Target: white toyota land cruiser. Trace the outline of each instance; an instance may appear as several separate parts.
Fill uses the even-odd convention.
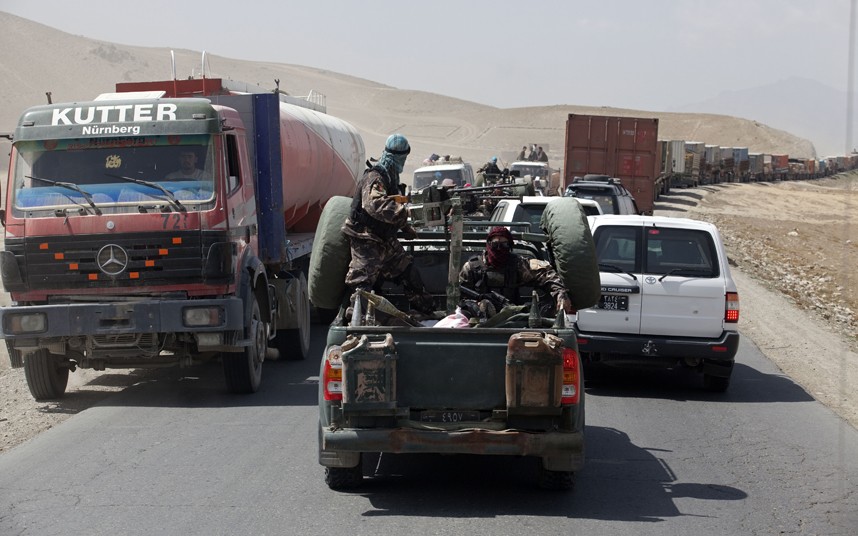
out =
[[[702,373],[704,389],[724,392],[728,387],[738,345],[739,298],[736,286],[731,276],[724,247],[717,228],[709,223],[689,219],[632,215],[588,217],[593,235],[600,272],[602,294],[598,306],[578,311],[579,349],[585,362],[619,366],[630,365],[658,365],[670,368],[681,366],[691,367]]]

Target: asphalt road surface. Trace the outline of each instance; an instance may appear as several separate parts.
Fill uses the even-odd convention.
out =
[[[164,371],[152,379],[124,390],[30,441],[0,455],[0,535],[107,534],[354,535],[453,534],[508,536],[523,534],[795,534],[854,535],[858,529],[858,433],[785,376],[744,337],[730,389],[724,396],[706,393],[693,373],[653,371],[606,375],[587,387],[586,463],[572,492],[545,492],[535,487],[536,460],[502,457],[410,455],[369,457],[364,488],[348,493],[329,491],[317,460],[317,361],[266,363],[261,392],[246,397],[225,394],[219,365]],[[322,354],[324,328],[314,325],[313,356]]]

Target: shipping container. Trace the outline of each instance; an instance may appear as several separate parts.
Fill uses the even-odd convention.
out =
[[[660,160],[658,156],[658,118],[615,117],[595,115],[569,114],[566,126],[566,137],[564,175],[564,188],[573,182],[575,177],[582,177],[587,174],[601,174],[619,178],[626,189],[632,193],[641,213],[651,214],[656,193],[656,181],[660,174]]]

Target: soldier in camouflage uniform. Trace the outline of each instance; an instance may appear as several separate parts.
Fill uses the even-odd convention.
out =
[[[345,282],[352,290],[372,291],[380,277],[401,284],[413,309],[428,314],[434,312],[434,301],[431,295],[426,291],[418,270],[414,267],[412,259],[395,236],[400,229],[408,240],[417,237],[416,231],[408,224],[408,210],[399,190],[399,177],[410,149],[407,139],[399,134],[393,134],[387,139],[384,151],[375,166],[368,167],[359,183],[353,198],[350,214],[342,228],[342,232],[350,238],[351,260]]]
[[[483,254],[473,257],[463,265],[459,275],[460,285],[481,294],[487,294],[493,290],[516,304],[519,300],[518,288],[522,286],[536,287],[550,294],[558,310],[563,310],[567,313],[575,312],[561,278],[548,262],[535,259],[525,259],[512,252],[513,238],[507,227],[495,227],[488,233],[486,250]]]

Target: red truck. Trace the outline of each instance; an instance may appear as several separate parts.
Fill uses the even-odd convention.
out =
[[[564,177],[564,189],[576,179],[589,174],[602,175],[619,178],[624,186],[634,197],[641,214],[652,214],[654,201],[658,196],[661,164],[658,149],[658,118],[616,117],[595,115],[569,114],[566,125],[566,135]]]
[[[5,229],[5,249],[0,252],[0,276],[14,304],[0,309],[0,338],[5,339],[13,367],[23,367],[31,394],[37,399],[56,399],[64,394],[70,372],[78,368],[106,369],[193,365],[212,358],[222,362],[228,391],[242,393],[257,391],[265,357],[303,358],[309,350],[310,312],[306,275],[320,212],[331,195],[352,195],[364,158],[364,142],[350,124],[325,114],[318,104],[220,79],[196,79],[117,84],[116,91],[90,101],[38,106],[24,111],[14,133],[5,203],[0,218]]]

